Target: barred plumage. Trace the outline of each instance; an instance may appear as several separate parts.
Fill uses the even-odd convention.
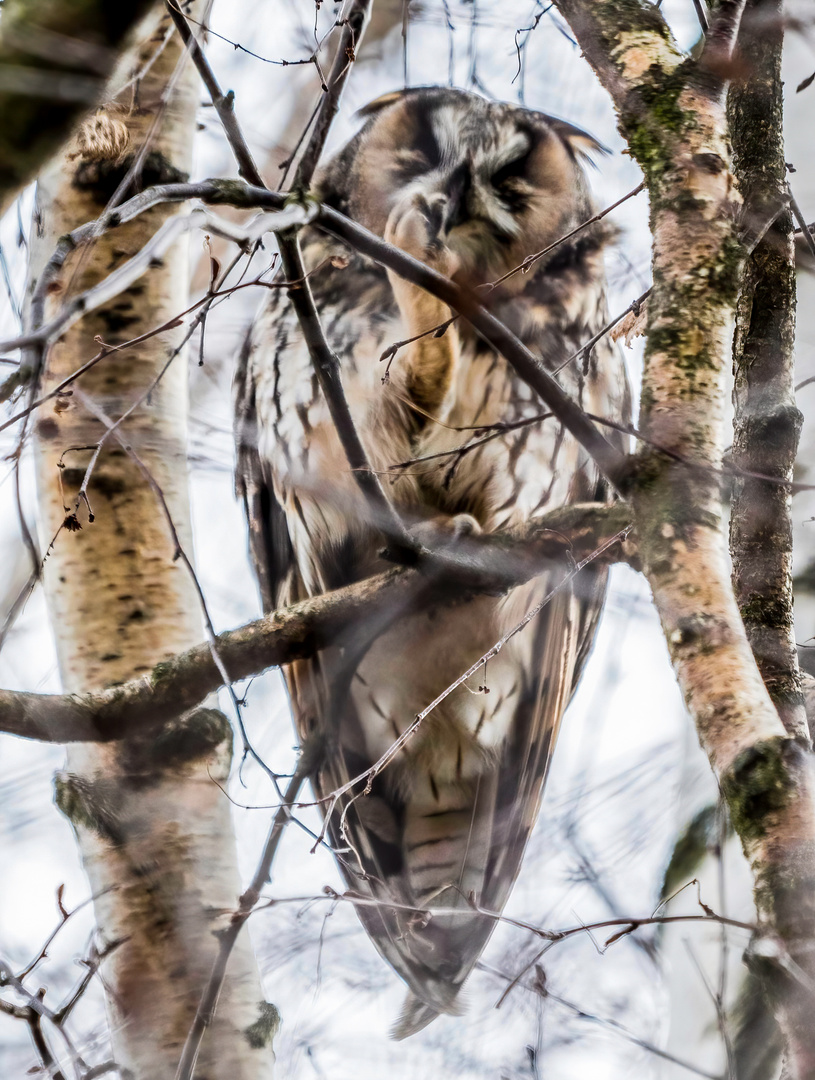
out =
[[[412,991],[395,1035],[416,1032],[440,1012],[457,1012],[457,995],[493,929],[494,921],[472,911],[472,900],[488,912],[503,910],[534,821],[557,731],[593,636],[605,587],[604,573],[585,571],[574,588],[561,591],[524,632],[508,642],[483,675],[489,694],[458,690],[439,706],[373,784],[370,794],[340,801],[327,826],[350,888],[381,903],[356,909],[378,949]],[[390,344],[428,330],[450,315],[440,302],[311,228],[303,232],[304,255],[328,342],[340,357],[345,392],[372,465],[386,476],[386,489],[410,525],[442,536],[457,529],[508,530],[564,503],[597,497],[604,490],[592,462],[505,362],[459,319],[443,336],[428,335],[399,352],[383,385],[380,355]],[[386,96],[368,108],[366,125],[318,178],[321,197],[380,235],[467,285],[491,282],[592,215],[579,157],[590,137],[561,121],[459,91],[428,88]],[[246,500],[253,551],[266,609],[323,592],[380,570],[379,538],[345,462],[287,297],[280,292],[267,303],[254,328],[238,373],[239,486]],[[299,737],[316,748],[313,785],[322,798],[371,766],[424,707],[547,593],[553,582],[545,576],[501,598],[481,597],[452,608],[391,613],[390,622],[336,643],[312,660],[293,665],[287,674]],[[606,321],[602,260],[606,233],[595,225],[483,297],[493,310],[554,371]],[[578,365],[566,365],[557,377],[589,412],[626,418],[627,388],[618,350],[604,340]],[[480,429],[510,425],[487,440]],[[414,462],[389,474],[389,465]]]

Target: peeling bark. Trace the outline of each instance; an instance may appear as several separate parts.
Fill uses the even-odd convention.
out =
[[[159,738],[129,738],[103,746],[73,746],[56,788],[57,802],[75,828],[93,892],[99,932],[105,942],[121,941],[104,963],[114,1049],[119,1065],[139,1080],[173,1075],[215,952],[214,931],[224,924],[240,893],[229,805],[211,778],[227,779],[231,755],[231,733],[225,718],[211,710],[192,736],[176,726]],[[88,488],[93,520],[83,504],[75,513],[76,530],[61,530],[45,565],[45,580],[63,684],[77,694],[111,687],[138,676],[202,638],[202,623],[196,591],[181,562],[173,561],[175,547],[154,496],[138,468],[113,438],[102,449]],[[157,115],[161,123],[134,185],[184,177],[189,166],[197,93],[192,71],[181,76],[164,112],[161,97],[183,52],[172,40],[140,84],[139,109],[108,105],[74,147],[41,181],[33,266],[53,250],[55,238],[102,209],[133,163]],[[145,278],[70,329],[48,352],[45,390],[96,352],[95,335],[115,345],[178,314],[187,305],[187,251],[177,243]],[[191,552],[186,460],[186,362],[182,354],[123,428],[129,442],[161,486],[183,546]],[[36,446],[42,531],[50,541],[72,508],[93,448],[106,430],[74,397],[57,397],[37,413]],[[241,939],[214,1023],[201,1055],[201,1075],[216,1080],[260,1080],[271,1075],[273,1056],[265,1041],[247,1037],[266,1009],[248,939]],[[115,419],[147,390],[180,340],[184,328],[176,328],[94,367],[79,383],[82,392]],[[173,211],[164,206],[70,254],[51,296],[57,301],[94,284],[141,247]],[[155,51],[155,41],[143,44],[127,74]]]

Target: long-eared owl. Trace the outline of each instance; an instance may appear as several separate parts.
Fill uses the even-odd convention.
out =
[[[464,686],[446,698],[362,795],[362,784],[333,807],[327,832],[350,890],[374,903],[357,904],[358,915],[380,953],[407,983],[410,993],[394,1033],[399,1038],[417,1031],[440,1013],[457,1013],[460,988],[482,952],[496,921],[473,910],[503,911],[537,813],[558,728],[591,643],[605,592],[605,576],[588,568],[490,661],[479,687]],[[383,382],[382,351],[444,323],[451,315],[445,304],[310,226],[301,235],[308,279],[329,345],[338,357],[350,409],[370,461],[408,526],[424,536],[512,530],[563,504],[605,497],[603,483],[592,461],[504,360],[459,318],[443,334],[427,333],[399,350]],[[564,121],[453,89],[423,88],[386,95],[365,108],[366,124],[318,175],[317,196],[370,230],[467,287],[491,283],[589,218],[593,211],[580,158],[597,143]],[[344,456],[285,289],[266,303],[243,352],[237,379],[238,483],[246,502],[254,561],[267,611],[342,586],[383,569],[382,541]],[[478,597],[456,606],[397,612],[383,631],[346,637],[285,672],[301,743],[314,747],[312,783],[325,812],[333,803],[325,798],[371,766],[429,703],[549,592],[556,578],[545,575],[500,597]],[[627,416],[627,386],[619,351],[604,339],[578,364],[565,361],[606,322],[603,257],[608,232],[591,225],[532,265],[479,295],[587,411],[620,420]]]

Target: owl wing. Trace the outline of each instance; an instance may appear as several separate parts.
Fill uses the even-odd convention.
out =
[[[244,339],[238,358],[234,379],[236,465],[235,474],[236,494],[243,504],[249,532],[250,553],[257,580],[264,612],[274,610],[281,596],[292,593],[295,560],[285,512],[275,496],[268,465],[259,454],[256,385],[250,369],[253,342],[251,331]]]
[[[544,783],[561,718],[574,684],[581,624],[602,605],[602,589],[594,585],[592,602],[580,601],[568,589],[556,595],[528,630],[527,650],[530,662],[519,667],[520,686],[514,696],[514,711],[497,761],[491,762],[451,807],[442,788],[443,812],[426,813],[428,804],[405,795],[385,771],[374,778],[366,794],[364,780],[334,804],[332,795],[373,766],[362,719],[349,691],[363,642],[344,642],[311,660],[291,665],[288,680],[300,732],[305,741],[321,740],[321,751],[312,781],[327,817],[327,834],[356,903],[357,914],[379,952],[403,978],[412,992],[392,1033],[399,1039],[415,1033],[441,1013],[459,1013],[458,995],[498,922],[474,909],[500,915],[519,872],[526,844],[538,814]],[[432,853],[441,838],[456,869],[447,875]],[[427,881],[445,880],[448,876],[452,889],[434,897],[416,887]],[[412,857],[408,837],[425,849],[426,864]],[[480,888],[466,892],[458,883],[478,879]],[[537,594],[554,583],[545,578],[538,583]],[[444,830],[443,838],[436,836],[438,823]],[[460,611],[466,626],[466,608]]]

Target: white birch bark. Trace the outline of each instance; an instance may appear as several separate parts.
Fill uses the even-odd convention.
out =
[[[71,746],[65,772],[57,780],[57,801],[74,825],[95,901],[101,943],[121,942],[103,965],[115,1057],[137,1080],[172,1077],[215,954],[217,932],[235,908],[240,890],[229,803],[214,781],[226,782],[231,756],[231,732],[226,718],[213,709],[194,726],[180,720],[159,738]],[[88,489],[94,520],[83,504],[77,514],[82,531],[61,530],[45,565],[45,583],[63,683],[68,692],[113,687],[203,638],[201,612],[193,581],[180,560],[157,499],[136,464],[112,436],[103,449]],[[182,54],[176,38],[163,51],[133,94],[132,86],[40,181],[33,265],[48,257],[59,235],[98,215],[161,111],[161,96]],[[179,314],[188,304],[188,246],[179,242],[147,275],[107,306],[75,325],[48,353],[46,389],[97,352],[96,335],[109,344],[127,341]],[[214,1024],[202,1047],[198,1075],[213,1080],[263,1080],[271,1076],[276,1012],[264,999],[246,935],[234,953]],[[192,557],[186,457],[187,371],[183,352],[121,431],[160,486],[184,549]],[[68,451],[61,471],[56,462],[68,448],[94,446],[106,430],[75,395],[50,401],[35,417],[41,532],[47,544],[73,506],[91,451]],[[115,420],[147,390],[184,334],[182,325],[108,358],[80,380],[78,389]],[[52,303],[96,282],[137,251],[176,208],[157,208],[69,256]],[[196,74],[188,68],[178,80],[145,159],[142,186],[189,171],[197,98]],[[164,27],[142,43],[128,69],[141,68],[159,45]]]

